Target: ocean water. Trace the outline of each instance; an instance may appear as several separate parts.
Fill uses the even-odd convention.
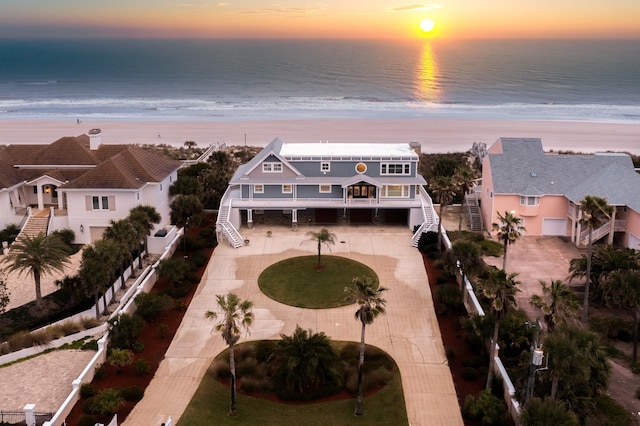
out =
[[[396,41],[316,40],[0,40],[0,119],[18,118],[132,120],[240,120],[345,117],[369,118],[382,117],[434,117],[488,119],[575,120],[610,122],[640,122],[640,43],[636,40],[554,40]]]

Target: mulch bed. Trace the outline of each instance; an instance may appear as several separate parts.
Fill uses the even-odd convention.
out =
[[[460,329],[459,323],[460,319],[468,316],[464,313],[455,313],[449,312],[445,314],[440,313],[439,304],[435,297],[436,289],[439,285],[454,285],[452,284],[438,284],[439,270],[433,265],[434,261],[423,254],[423,259],[424,265],[428,278],[443,343],[445,350],[451,350],[456,355],[448,361],[461,410],[468,395],[477,395],[484,389],[486,376],[474,381],[467,381],[462,378],[463,360],[474,356],[465,340],[464,331]],[[471,422],[465,418],[465,425],[476,425],[481,423]]]
[[[124,368],[120,374],[116,373],[116,368],[105,363],[104,367],[107,373],[107,377],[103,379],[94,379],[92,383],[98,391],[113,388],[136,386],[146,389],[154,375],[182,321],[186,310],[169,309],[156,317],[152,323],[145,323],[142,333],[138,338],[145,345],[142,353],[134,353],[134,362],[142,357],[147,361],[150,368],[149,374],[142,376],[135,373],[133,364]],[[83,399],[74,406],[66,421],[68,425],[75,426],[83,415],[82,408]],[[136,402],[127,402],[117,413],[119,423],[123,422],[135,406]],[[161,279],[156,283],[151,291],[153,293],[159,292],[169,287],[169,282],[165,279]],[[198,286],[194,285],[188,294],[180,300],[188,307]],[[202,279],[206,265],[197,269],[198,276]],[[173,257],[182,259],[183,251],[178,248]],[[198,236],[199,229],[189,229],[188,235]],[[209,259],[214,250],[214,248],[203,249]],[[103,424],[107,424],[113,416],[106,418],[98,418]],[[159,327],[161,324],[166,325],[165,332],[161,334]]]

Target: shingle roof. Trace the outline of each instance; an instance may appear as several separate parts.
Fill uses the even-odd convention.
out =
[[[180,162],[146,150],[132,146],[126,146],[120,152],[74,180],[62,186],[62,188],[103,188],[126,189],[138,189],[150,182],[159,182],[181,166]]]
[[[544,154],[541,140],[536,138],[500,138],[497,143],[502,145],[502,154],[489,154],[489,161],[493,182],[493,192],[497,194],[516,194],[530,196],[563,195],[577,204],[586,194],[606,198],[611,205],[627,205],[640,212],[640,175],[635,172],[631,158],[627,154],[601,153],[585,155],[561,154]]]
[[[63,137],[48,145],[11,145],[0,148],[0,188],[7,188],[25,181],[30,181],[46,175],[66,184],[61,185],[61,188],[125,188],[136,189],[148,182],[160,182],[180,167],[181,163],[150,151],[130,145],[100,145],[97,150],[89,150],[89,136],[81,135],[74,137]]]

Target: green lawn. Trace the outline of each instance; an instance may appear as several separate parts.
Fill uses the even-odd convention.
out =
[[[178,422],[178,426],[270,425],[340,426],[345,425],[381,425],[397,426],[408,425],[404,397],[399,373],[395,374],[391,382],[376,393],[364,399],[364,416],[358,417],[354,416],[355,398],[336,401],[305,404],[288,404],[269,401],[237,393],[236,405],[237,415],[233,417],[228,416],[230,397],[230,389],[212,378],[212,374],[207,372],[185,412]]]
[[[317,256],[304,256],[287,259],[277,263],[264,270],[258,280],[259,287],[264,294],[271,298],[287,305],[306,308],[329,308],[347,305],[344,288],[350,286],[354,277],[371,278],[378,284],[378,277],[372,269],[362,263],[349,259],[337,256],[322,255],[321,262],[323,269],[316,270]]]

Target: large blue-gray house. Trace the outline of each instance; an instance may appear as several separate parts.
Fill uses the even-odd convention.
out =
[[[396,144],[302,143],[286,144],[276,138],[251,160],[237,169],[221,201],[217,224],[218,238],[226,238],[234,247],[240,247],[242,239],[238,230],[243,226],[250,228],[259,223],[285,223],[295,230],[299,224],[352,224],[375,223],[402,224],[413,230],[414,226],[421,226],[414,238],[418,238],[421,233],[437,226],[437,216],[433,210],[431,200],[423,186],[427,183],[418,172],[420,145],[416,143]]]

